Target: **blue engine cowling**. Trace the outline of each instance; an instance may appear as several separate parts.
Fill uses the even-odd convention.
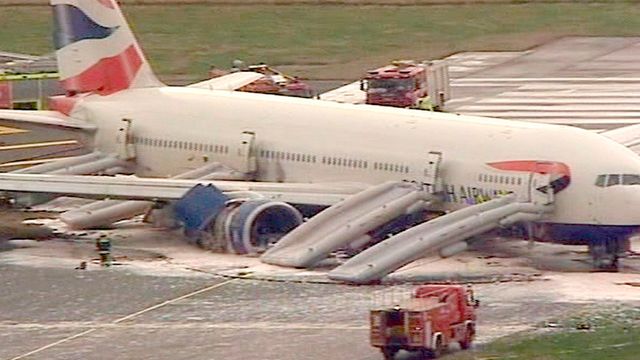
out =
[[[248,200],[228,203],[225,208],[217,215],[213,229],[213,236],[224,241],[228,252],[239,254],[255,254],[263,252],[271,245],[303,222],[303,217],[297,209],[287,203],[268,200]]]

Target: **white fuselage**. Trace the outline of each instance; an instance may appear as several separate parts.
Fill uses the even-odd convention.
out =
[[[96,148],[111,152],[118,151],[123,119],[131,119],[139,176],[172,176],[198,167],[209,161],[217,161],[237,169],[245,166],[246,156],[242,143],[244,131],[255,134],[254,146],[257,163],[256,180],[288,182],[361,182],[374,184],[389,180],[406,180],[424,182],[429,152],[442,152],[441,175],[450,207],[458,207],[469,203],[479,195],[494,196],[501,192],[513,192],[527,198],[529,173],[521,171],[504,171],[491,167],[488,163],[512,161],[548,161],[565,163],[571,170],[571,182],[567,188],[556,194],[554,212],[544,221],[571,224],[640,225],[640,193],[638,186],[596,187],[596,177],[603,174],[640,174],[640,158],[625,147],[599,135],[575,128],[364,105],[351,105],[270,95],[166,87],[127,90],[108,96],[89,96],[74,109],[72,116],[97,124]]]

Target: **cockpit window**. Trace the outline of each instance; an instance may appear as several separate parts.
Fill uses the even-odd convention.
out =
[[[617,185],[640,185],[640,174],[603,174],[596,177],[595,185],[599,187],[607,187]]]
[[[640,175],[628,174],[624,174],[623,177],[623,185],[640,185]]]

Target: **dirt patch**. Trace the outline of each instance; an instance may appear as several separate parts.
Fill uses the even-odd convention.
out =
[[[31,224],[24,224],[23,221],[30,219],[55,218],[58,215],[47,212],[26,212],[10,210],[5,210],[0,212],[0,242],[15,239],[24,239],[45,240],[54,236],[54,231],[47,226]]]

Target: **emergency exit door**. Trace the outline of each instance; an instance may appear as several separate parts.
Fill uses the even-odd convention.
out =
[[[257,171],[257,161],[255,147],[255,133],[250,131],[245,131],[241,134],[240,145],[238,149],[238,154],[240,158],[240,163],[238,167],[238,171],[245,173],[253,173]]]
[[[440,174],[440,166],[442,159],[442,153],[433,151],[427,154],[427,159],[424,171],[424,177],[423,182],[429,186],[432,192],[437,192],[441,190],[441,186],[442,184]]]
[[[553,203],[554,199],[554,190],[551,185],[551,174],[545,174],[534,172],[530,175],[529,187],[530,201],[535,204],[543,205],[547,205]]]

